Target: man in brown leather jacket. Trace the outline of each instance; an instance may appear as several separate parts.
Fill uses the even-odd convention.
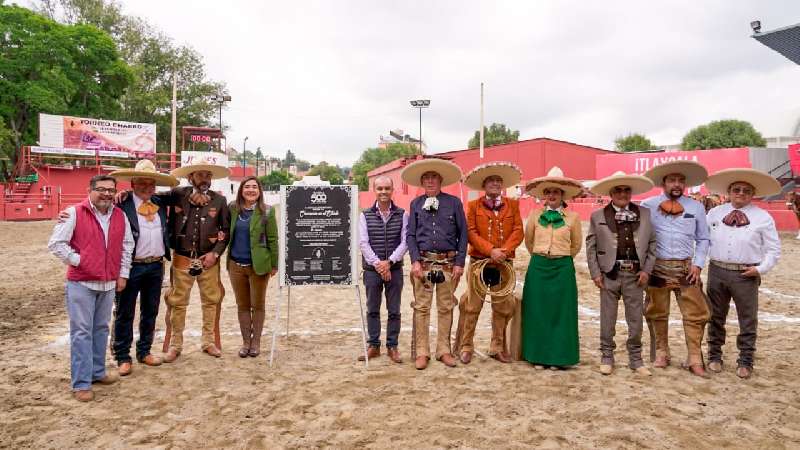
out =
[[[512,362],[505,340],[506,328],[515,310],[515,299],[513,293],[503,296],[492,295],[490,291],[499,289],[502,285],[500,265],[513,260],[515,250],[522,242],[524,235],[518,200],[508,198],[501,194],[504,190],[519,183],[521,171],[514,163],[500,161],[481,165],[475,168],[466,176],[464,184],[472,190],[485,191],[485,195],[468,203],[467,212],[469,251],[470,260],[467,269],[467,291],[462,296],[459,306],[458,340],[456,344],[460,351],[460,360],[465,365],[471,361],[474,350],[473,340],[477,323],[485,298],[479,291],[480,273],[474,273],[487,258],[491,261],[484,266],[484,279],[496,284],[488,287],[492,303],[492,331],[489,355],[500,362],[507,363]]]

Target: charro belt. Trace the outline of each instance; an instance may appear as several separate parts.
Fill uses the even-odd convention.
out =
[[[728,270],[737,271],[743,271],[758,265],[754,263],[750,264],[728,263],[715,260],[711,260],[710,263],[720,268]]]
[[[163,261],[163,256],[151,256],[153,257],[137,258],[133,259],[132,263],[137,264],[149,264]]]
[[[616,260],[615,264],[620,271],[627,272],[638,272],[640,268],[640,264],[638,260]]]

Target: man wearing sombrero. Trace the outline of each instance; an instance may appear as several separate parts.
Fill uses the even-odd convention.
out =
[[[614,340],[619,298],[622,296],[628,330],[627,349],[630,369],[643,376],[651,375],[650,371],[645,367],[641,355],[641,339],[643,327],[643,304],[644,290],[655,263],[656,236],[651,223],[651,211],[631,202],[631,196],[642,194],[652,189],[654,184],[648,178],[638,175],[628,175],[620,171],[600,180],[589,189],[596,195],[610,197],[611,201],[603,208],[592,213],[586,241],[587,262],[591,278],[600,290],[600,343],[601,357],[600,372],[605,375],[613,373],[615,344]]]
[[[169,220],[170,230],[170,244],[174,251],[171,275],[172,282],[166,301],[170,308],[171,337],[168,351],[163,362],[172,362],[180,355],[183,345],[183,334],[190,293],[196,279],[200,289],[202,313],[202,350],[211,356],[220,357],[221,353],[214,340],[214,326],[217,319],[218,307],[224,295],[224,291],[220,278],[219,258],[226,248],[229,239],[230,217],[225,197],[210,190],[211,180],[229,177],[230,169],[218,165],[209,158],[201,158],[172,171],[171,175],[177,178],[187,178],[192,186],[175,188],[169,194],[162,197],[171,207]]]
[[[766,273],[777,263],[780,256],[780,242],[774,220],[767,212],[751,203],[753,197],[762,197],[780,193],[781,187],[777,180],[765,173],[752,169],[725,169],[711,176],[706,182],[707,189],[712,192],[727,195],[730,202],[712,209],[707,216],[711,241],[707,293],[710,301],[711,313],[708,330],[709,369],[713,372],[721,372],[723,368],[722,349],[726,339],[725,325],[731,300],[734,302],[739,325],[739,333],[736,341],[739,354],[736,373],[741,378],[749,378],[753,370],[758,318],[758,290],[762,275]]]
[[[491,284],[488,288],[492,301],[492,330],[489,355],[498,361],[509,364],[511,360],[505,340],[506,329],[515,309],[514,293],[502,296],[491,295],[491,291],[498,289],[501,283],[499,265],[514,258],[516,249],[522,242],[524,235],[518,200],[508,198],[502,194],[506,189],[519,183],[522,171],[512,162],[499,161],[476,166],[465,178],[464,184],[472,190],[485,192],[484,196],[469,202],[467,208],[467,221],[470,263],[467,269],[467,289],[459,304],[459,320],[456,345],[459,349],[462,363],[470,363],[474,349],[473,340],[477,323],[485,298],[485,291],[479,292],[480,273],[476,277],[475,268],[483,267],[484,278]]]
[[[702,290],[700,274],[706,261],[709,245],[709,234],[704,205],[684,195],[685,188],[701,185],[707,179],[707,170],[701,165],[692,161],[673,161],[656,166],[643,174],[655,184],[663,188],[663,194],[648,198],[641,205],[651,210],[651,218],[656,234],[656,262],[650,277],[647,292],[648,297],[645,314],[651,332],[654,336],[655,352],[654,368],[666,368],[670,363],[670,353],[668,341],[668,329],[670,293],[674,292],[681,311],[688,356],[684,366],[694,375],[705,377],[706,373],[701,351],[701,344],[705,326],[710,316],[709,309]]]
[[[444,159],[426,158],[405,166],[401,174],[403,181],[409,185],[423,188],[425,193],[411,201],[407,232],[407,244],[412,264],[411,279],[415,298],[412,307],[414,311],[412,345],[412,355],[415,359],[415,365],[418,370],[426,369],[430,358],[429,337],[430,311],[435,289],[438,316],[436,358],[449,367],[455,367],[457,361],[452,354],[450,338],[453,310],[456,303],[454,293],[464,269],[467,246],[467,226],[462,203],[457,197],[441,192],[442,187],[459,182],[462,174],[458,166]]]
[[[164,259],[170,259],[168,230],[166,208],[158,197],[154,196],[156,186],[177,186],[179,181],[170,175],[158,173],[151,160],[140,160],[133,170],[128,169],[118,170],[111,173],[117,180],[130,181],[132,187],[133,195],[128,196],[119,206],[128,218],[135,245],[130,273],[125,290],[116,294],[111,347],[121,376],[129,375],[132,370],[132,360],[129,352],[133,341],[133,325],[137,296],[140,303],[139,338],[136,344],[136,357],[138,362],[151,366],[159,366],[163,359],[151,353],[155,324],[158,313],[164,270]]]

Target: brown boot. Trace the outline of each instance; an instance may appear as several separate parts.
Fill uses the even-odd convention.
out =
[[[511,363],[512,361],[509,355],[505,352],[499,352],[489,356],[498,361],[502,363]]]
[[[442,355],[437,359],[440,361],[444,364],[449,367],[456,367],[456,361],[455,357],[451,354],[450,353],[446,353]]]
[[[118,367],[118,371],[120,376],[127,376],[131,374],[132,370],[132,364],[129,360],[124,362],[120,363]]]
[[[472,352],[468,351],[463,351],[462,353],[461,351],[460,359],[463,364],[468,364],[471,362],[472,356]]]
[[[391,361],[392,361],[399,364],[403,362],[398,349],[396,348],[388,348],[387,350],[387,354]]]
[[[380,356],[380,348],[375,346],[369,346],[367,350],[367,357],[370,359],[376,358],[376,357]],[[363,361],[365,360],[364,355],[360,355],[358,359],[359,361]]]
[[[92,381],[92,383],[96,383],[104,385],[110,385],[116,383],[120,379],[119,374],[111,372],[107,372],[103,377]]]
[[[670,358],[667,356],[657,356],[653,364],[654,369],[655,368],[660,368],[664,369],[670,365]]]
[[[93,392],[90,390],[77,390],[73,392],[73,395],[75,399],[81,402],[88,402],[93,400],[94,396]]]
[[[265,319],[265,310],[255,310],[252,315],[252,337],[250,345],[250,350],[248,354],[251,357],[257,357],[260,353],[260,347],[263,327]]]
[[[164,355],[163,360],[164,363],[171,363],[175,361],[180,355],[181,351],[173,347],[170,347],[167,353]]]
[[[248,356],[250,349],[252,333],[252,323],[251,312],[249,311],[238,311],[238,319],[243,343],[238,353],[238,357],[245,358]]]
[[[149,366],[159,366],[163,363],[163,359],[161,357],[153,355],[154,354],[149,354],[142,358],[141,363],[142,363]]]
[[[217,348],[217,346],[213,344],[209,344],[202,349],[203,352],[211,356],[218,358],[222,356],[222,355],[221,351]]]
[[[425,356],[417,356],[415,362],[415,366],[417,370],[423,370],[427,368],[429,357]]]

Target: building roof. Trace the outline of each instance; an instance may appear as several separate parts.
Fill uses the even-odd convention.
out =
[[[528,142],[545,141],[557,142],[586,148],[594,150],[612,153],[617,153],[614,151],[575,143],[546,137],[538,137],[536,138],[501,144],[497,144],[489,146],[485,146],[484,149],[495,148],[505,146],[510,146]],[[449,151],[435,154],[437,155],[451,155],[464,152],[480,150],[478,146],[473,148]]]
[[[754,33],[752,37],[768,47],[784,56],[796,64],[800,65],[800,24],[789,26],[761,33]]]

